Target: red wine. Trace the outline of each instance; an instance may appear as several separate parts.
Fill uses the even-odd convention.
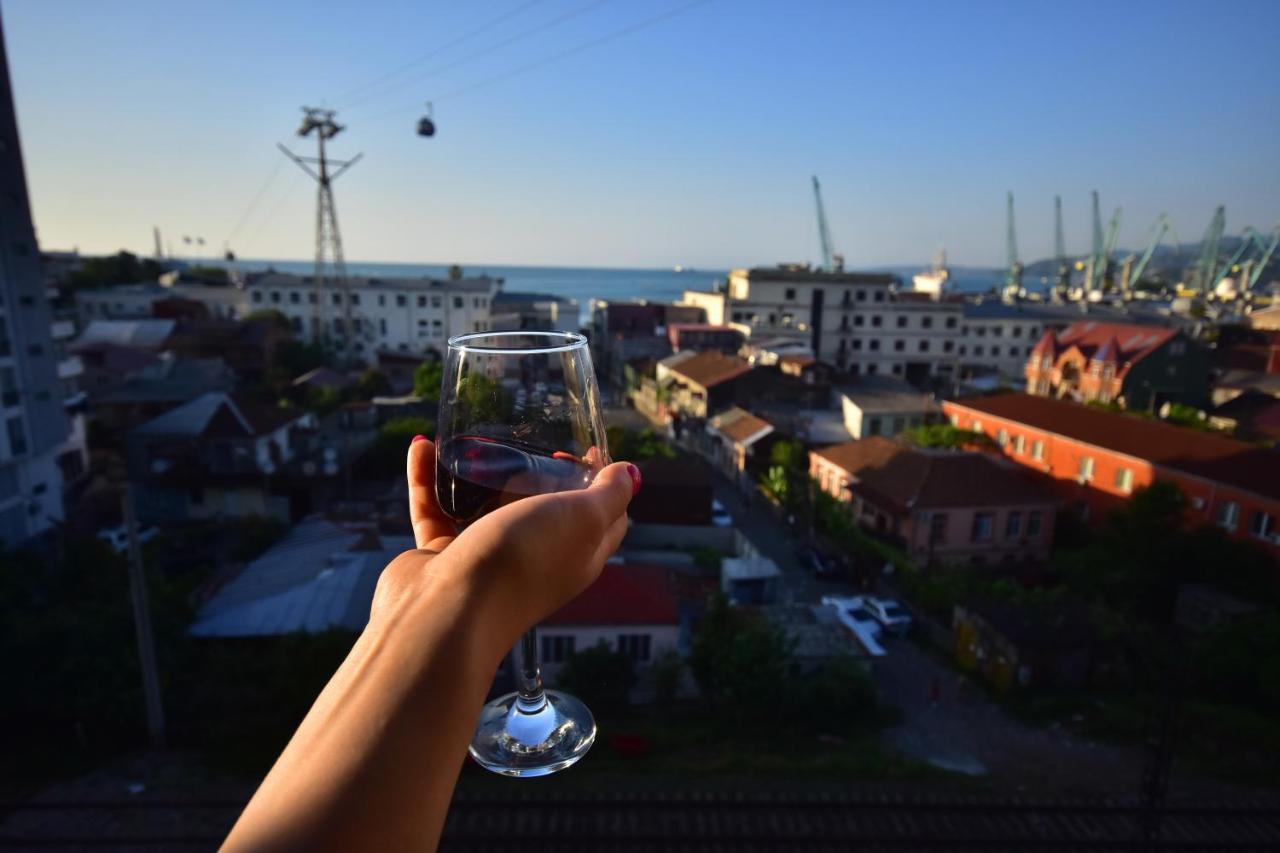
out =
[[[463,435],[443,442],[437,452],[436,489],[440,507],[449,516],[464,525],[474,521],[490,511],[520,498],[538,494],[579,489],[589,484],[591,473],[589,466],[567,453],[552,451],[515,441]]]

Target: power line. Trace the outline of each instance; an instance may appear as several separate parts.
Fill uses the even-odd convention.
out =
[[[523,3],[458,36],[450,41],[371,80],[347,90],[337,96],[336,100],[340,102],[366,90],[372,88],[402,72],[414,67],[500,24],[537,4],[541,0],[528,0]]]
[[[694,0],[676,8],[618,29],[604,35],[523,65],[432,98],[433,102],[462,95],[540,68],[571,56],[652,26],[679,15],[695,7],[704,4],[710,0]],[[375,117],[375,120],[393,114],[389,112]],[[397,109],[394,114],[403,115],[403,109]]]
[[[378,92],[356,101],[346,111],[382,97],[404,87],[489,54],[528,37],[540,33],[581,15],[591,11],[607,2],[607,0],[594,0],[584,5],[567,11],[541,24],[518,33],[470,54],[431,69],[422,74],[395,83]]]
[[[247,222],[264,195],[284,167],[286,161],[276,161],[275,165],[254,195],[243,213],[227,237],[224,241],[224,246],[228,246]]]
[[[277,198],[276,202],[259,221],[257,227],[250,236],[248,245],[253,245],[252,241],[255,237],[260,236],[267,225],[274,220],[275,216],[303,182],[303,174],[295,174],[295,180],[287,186],[284,192]],[[288,161],[281,161],[282,165]]]

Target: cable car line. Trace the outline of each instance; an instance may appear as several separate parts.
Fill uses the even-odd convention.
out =
[[[223,242],[227,247],[244,226],[270,186],[279,174],[285,162],[273,157],[277,161],[275,166],[253,196],[248,205],[231,231]]]

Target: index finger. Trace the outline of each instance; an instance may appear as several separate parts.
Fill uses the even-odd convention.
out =
[[[407,475],[410,519],[414,532],[416,546],[421,549],[437,538],[454,535],[456,531],[453,521],[441,510],[436,497],[436,456],[434,443],[419,434],[411,442],[407,457]]]

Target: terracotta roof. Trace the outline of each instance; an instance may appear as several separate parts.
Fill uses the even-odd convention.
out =
[[[1116,414],[1063,401],[1017,393],[1006,393],[973,398],[950,404],[1018,422],[1038,429],[1150,462],[1168,468],[1233,486],[1280,500],[1280,454],[1220,436],[1128,415]]]
[[[1053,499],[1025,473],[981,454],[917,449],[879,436],[816,450],[812,452],[849,473],[854,491],[862,493],[874,502],[889,505],[899,510],[930,508],[997,506],[1034,503],[1052,504]]]
[[[1117,374],[1123,375],[1129,365],[1137,362],[1178,334],[1178,330],[1133,324],[1082,321],[1071,324],[1057,334],[1053,341],[1055,355],[1074,347],[1087,359],[1111,362],[1122,366]],[[1036,354],[1043,354],[1047,348],[1044,336],[1032,351]]]
[[[743,409],[734,407],[712,419],[711,424],[719,433],[735,443],[742,443],[754,438],[758,439],[772,432],[773,425]]]
[[[752,367],[748,362],[735,356],[728,356],[714,350],[707,350],[673,364],[668,365],[668,369],[692,382],[705,388],[711,387],[750,371]]]
[[[588,626],[678,624],[677,602],[671,568],[657,565],[624,563],[620,564],[606,564],[599,578],[579,596],[542,621],[542,625],[573,625]]]

